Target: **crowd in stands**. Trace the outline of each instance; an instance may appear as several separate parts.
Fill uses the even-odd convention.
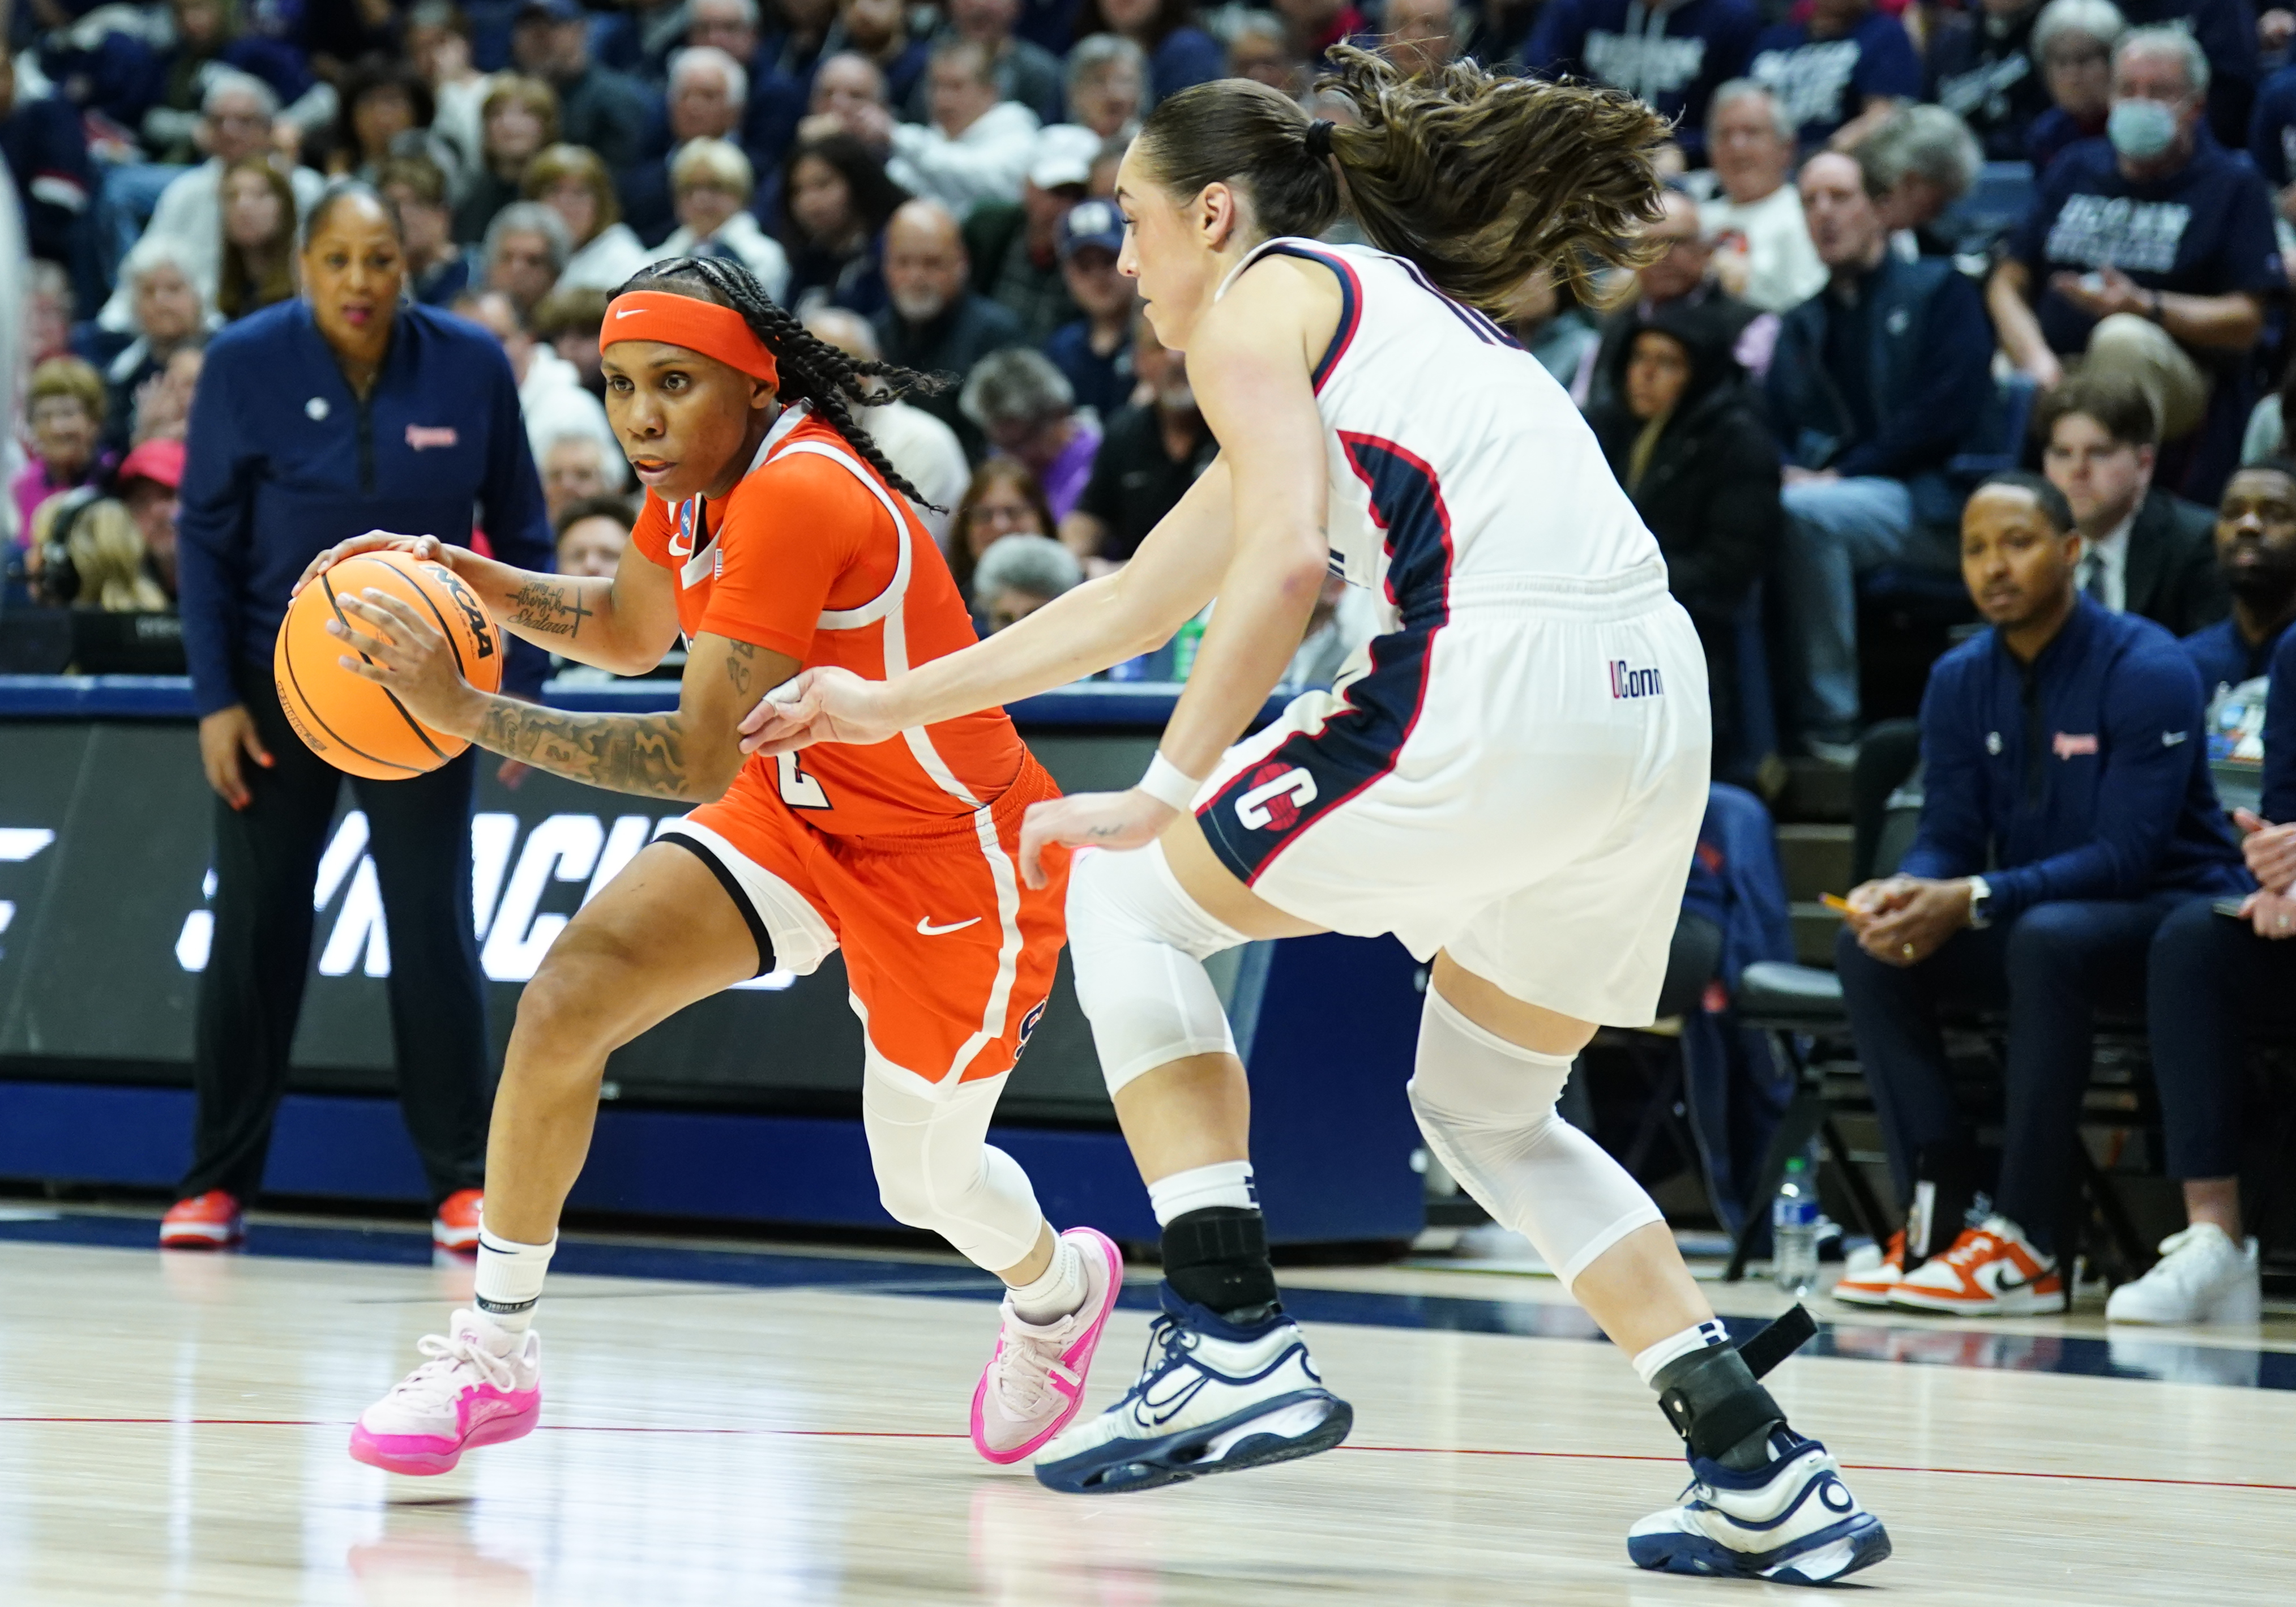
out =
[[[296,230],[331,177],[365,179],[398,209],[414,299],[473,321],[505,351],[567,571],[610,569],[631,523],[626,469],[604,418],[595,341],[609,292],[650,259],[701,254],[736,260],[827,342],[952,381],[867,416],[988,630],[1125,562],[1214,455],[1181,356],[1160,346],[1123,274],[1114,176],[1138,119],[1186,86],[1234,73],[1345,116],[1313,88],[1318,60],[1343,42],[1382,49],[1409,71],[1470,57],[1502,73],[1597,79],[1677,119],[1647,263],[1601,307],[1534,274],[1509,308],[1513,333],[1575,400],[1660,545],[1709,652],[1720,775],[1774,789],[1784,754],[1846,766],[1877,717],[1873,631],[1923,613],[1943,660],[1923,703],[1931,818],[1903,876],[1854,925],[1896,933],[1915,907],[1944,924],[1890,951],[1845,937],[1841,965],[1880,1084],[1901,1185],[1963,1138],[1940,1103],[1931,1020],[1944,997],[2038,999],[2010,1058],[2021,1126],[1996,1206],[2030,1217],[1993,1235],[2045,1276],[2090,998],[2185,918],[2182,903],[2296,880],[2296,848],[2243,850],[2207,789],[2221,710],[2269,675],[2296,597],[2289,286],[2296,274],[2296,15],[2237,0],[1280,0],[1209,7],[1172,0],[27,0],[0,63],[0,137],[35,252],[6,542],[14,587],[69,550],[82,606],[163,608],[173,589],[171,508],[207,337],[297,292]],[[1320,606],[1291,682],[1326,681],[1375,627],[1370,607],[1336,586]],[[2222,1144],[2173,1143],[2200,1168],[2222,1167]],[[1922,1257],[1900,1247],[1880,1279],[1915,1277]],[[1989,877],[1994,915],[1972,917],[1972,877]],[[2150,769],[2114,768],[2132,742]]]

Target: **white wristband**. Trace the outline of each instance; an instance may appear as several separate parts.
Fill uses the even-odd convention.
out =
[[[1201,785],[1201,780],[1188,776],[1167,758],[1159,749],[1141,780],[1136,784],[1137,789],[1176,810],[1185,812],[1191,809],[1195,794]]]

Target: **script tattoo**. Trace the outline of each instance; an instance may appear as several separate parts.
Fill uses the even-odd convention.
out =
[[[748,693],[754,674],[754,660],[758,650],[754,644],[729,638],[727,642],[728,652],[726,667],[729,680],[737,693],[744,694]]]
[[[512,611],[508,622],[512,627],[544,635],[562,635],[570,639],[578,637],[581,621],[594,613],[582,603],[580,582],[567,584],[534,580],[521,585],[510,596]]]
[[[617,791],[703,802],[718,795],[705,781],[689,776],[680,717],[675,713],[646,716],[565,712],[508,700],[496,700],[489,707],[476,739],[481,746],[558,775]]]

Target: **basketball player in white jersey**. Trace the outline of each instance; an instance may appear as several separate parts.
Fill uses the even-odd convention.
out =
[[[1164,1234],[1165,1305],[1141,1381],[1121,1403],[1045,1447],[1039,1480],[1070,1491],[1125,1490],[1318,1452],[1345,1438],[1350,1410],[1324,1387],[1278,1299],[1247,1160],[1248,1091],[1203,958],[1242,942],[1316,932],[1393,933],[1432,968],[1409,1096],[1431,1149],[1496,1219],[1523,1233],[1635,1365],[1687,1444],[1693,1482],[1679,1505],[1634,1525],[1629,1553],[1644,1568],[1817,1584],[1882,1559],[1890,1544],[1823,1446],[1796,1434],[1757,1377],[1809,1332],[1800,1316],[1734,1348],[1686,1270],[1656,1206],[1618,1164],[1554,1111],[1571,1061],[1601,1024],[1651,1021],[1707,793],[1710,735],[1702,652],[1657,550],[1562,389],[1488,317],[1539,271],[1583,283],[1599,262],[1626,263],[1657,201],[1651,158],[1666,126],[1621,94],[1496,77],[1464,62],[1409,81],[1373,55],[1340,50],[1333,86],[1357,104],[1361,127],[1311,122],[1288,98],[1245,79],[1211,82],[1164,101],[1129,149],[1116,193],[1129,229],[1123,257],[1160,340],[1179,351],[1223,455],[1119,572],[1079,588],[987,642],[881,683],[816,669],[777,689],[743,724],[754,747],[862,742],[1071,681],[1158,645],[1218,594],[1193,674],[1139,786],[1035,806],[1023,835],[1023,872],[1046,843],[1079,845],[1067,921],[1079,997]],[[1328,562],[1376,594],[1386,628],[1331,693],[1302,696],[1275,726],[1238,743],[1300,638]],[[1378,250],[1316,244],[1346,203]]]

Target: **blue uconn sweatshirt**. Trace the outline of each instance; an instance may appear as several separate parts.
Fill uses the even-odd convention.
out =
[[[1921,712],[1926,794],[1916,841],[1899,868],[1908,875],[1943,879],[1983,873],[1989,882],[1993,919],[2005,921],[2042,901],[2135,899],[2164,890],[2235,894],[2250,886],[2208,771],[2203,697],[2198,674],[2172,635],[2149,619],[2113,614],[2082,598],[2059,634],[2030,666],[2021,664],[1989,629],[1950,652],[1934,666]]]
[[[382,368],[364,404],[353,392],[300,299],[266,308],[227,327],[209,347],[193,407],[178,522],[179,603],[196,710],[201,717],[238,702],[242,665],[268,666],[291,586],[313,556],[337,542],[378,529],[467,545],[476,521],[503,562],[541,572],[554,567],[547,514],[509,362],[493,337],[475,324],[423,306],[400,306]],[[504,689],[532,696],[548,668],[542,651],[513,640],[504,668]]]
[[[1706,112],[1714,88],[1745,73],[1762,22],[1751,0],[1686,0],[1666,9],[1642,0],[1548,0],[1521,54],[1526,70],[1543,78],[1576,77],[1591,78],[1636,95],[1662,115],[1679,119],[1675,135],[1694,165],[1704,152]]]

